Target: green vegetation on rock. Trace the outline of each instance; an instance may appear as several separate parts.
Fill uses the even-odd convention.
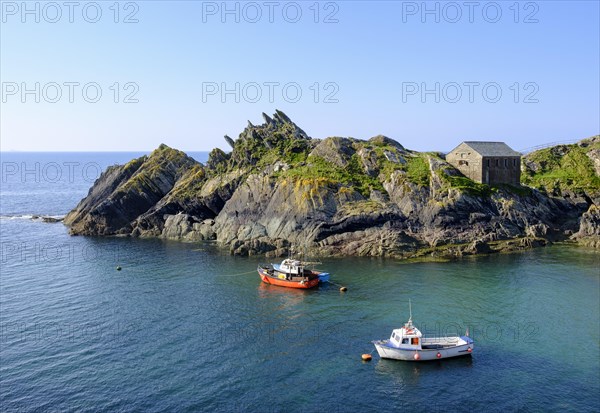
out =
[[[397,142],[382,135],[366,140],[337,137],[313,140],[284,114],[278,110],[272,117],[263,114],[264,124],[254,126],[250,121],[236,140],[224,137],[233,150],[229,153],[214,148],[204,166],[179,151],[162,145],[149,155],[135,159],[123,166],[111,166],[94,184],[88,195],[64,220],[74,234],[152,236],[191,241],[215,239],[236,254],[261,254],[286,255],[290,243],[304,243],[324,254],[411,257],[422,256],[453,256],[532,247],[543,240],[585,239],[592,245],[599,245],[600,215],[597,208],[588,208],[589,204],[598,204],[598,198],[588,194],[600,194],[600,141],[597,137],[573,145],[563,145],[532,153],[524,159],[523,183],[560,195],[551,199],[528,187],[490,186],[477,183],[463,175],[436,153],[420,153],[408,150]]]
[[[129,162],[124,168],[132,168],[139,164],[141,164],[135,173],[123,186],[122,191],[134,190],[142,194],[149,188],[154,188],[157,184],[158,178],[167,170],[171,170],[176,176],[180,176],[191,166],[196,163],[183,152],[179,150],[173,149],[164,144],[162,144],[148,156],[145,156]]]
[[[429,167],[426,159],[422,156],[416,156],[412,157],[408,157],[406,166],[407,178],[412,182],[419,185],[424,186],[429,185],[430,173]]]
[[[268,149],[257,163],[257,169],[260,170],[279,161],[292,165],[296,165],[306,160],[311,148],[308,141],[304,139],[293,139],[285,139],[278,141],[276,145],[270,149]]]
[[[583,192],[595,195],[600,194],[600,179],[594,165],[593,157],[600,161],[600,137],[595,137],[570,145],[561,145],[539,150],[527,155],[523,160],[524,166],[524,172],[521,180],[523,184],[536,188],[551,194],[564,191]]]
[[[311,179],[316,180],[321,179],[333,184],[340,184],[349,187],[353,187],[364,196],[368,197],[372,189],[383,190],[382,184],[376,179],[365,174],[362,170],[358,162],[356,155],[353,154],[347,168],[339,167],[331,163],[320,157],[312,156],[304,163],[300,165],[279,173],[278,176],[287,178],[298,179]]]
[[[445,169],[439,169],[437,174],[447,187],[463,191],[472,196],[485,197],[489,196],[492,192],[492,188],[485,184],[478,183],[464,176],[451,174]]]
[[[195,165],[181,177],[172,191],[172,196],[176,199],[181,199],[183,200],[197,197],[206,181],[206,173],[204,168],[199,164]]]

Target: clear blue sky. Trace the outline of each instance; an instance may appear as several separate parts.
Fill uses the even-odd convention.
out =
[[[162,143],[184,150],[228,149],[223,134],[236,138],[248,121],[261,123],[261,112],[273,113],[276,108],[283,110],[312,137],[343,136],[366,138],[383,133],[416,150],[448,150],[463,140],[503,140],[517,150],[548,142],[584,138],[600,132],[599,1],[575,1],[507,2],[478,2],[472,11],[464,3],[427,2],[427,7],[434,13],[422,15],[424,2],[321,2],[316,24],[314,1],[298,2],[303,16],[294,24],[296,9],[290,2],[275,2],[272,23],[265,2],[238,3],[238,13],[222,15],[222,2],[180,2],[140,1],[120,4],[119,23],[115,23],[114,1],[100,2],[102,15],[96,24],[85,21],[95,19],[96,10],[81,2],[73,11],[73,24],[67,7],[61,5],[61,18],[54,24],[58,11],[39,2],[39,24],[34,13],[23,15],[21,2],[2,2],[0,63],[3,98],[1,110],[1,150],[104,151],[150,150]],[[88,103],[82,96],[82,85],[95,81],[103,93],[98,103]],[[233,88],[240,83],[239,104],[233,95],[204,95],[214,85]],[[293,82],[301,88],[302,97],[294,103],[294,89],[284,98],[281,86]],[[39,104],[34,93],[21,96],[22,86],[35,90],[35,82],[40,83]],[[439,83],[439,104],[434,93],[421,96],[421,86],[434,90]],[[271,103],[265,82],[278,82]],[[136,89],[137,103],[122,103],[126,95]],[[77,82],[71,104],[65,82]],[[115,104],[111,85],[119,81],[120,93]],[[255,103],[256,91],[253,81],[261,86],[262,97]],[[325,97],[333,91],[338,102],[324,103]],[[474,82],[472,102],[465,82]],[[131,12],[138,23],[122,23]],[[315,103],[314,84],[319,83],[320,95]],[[53,83],[60,85],[61,98],[55,103],[57,89]],[[493,85],[484,97],[482,90],[485,84]],[[498,86],[503,95],[493,104]],[[260,7],[262,15],[256,23],[256,7]],[[497,19],[495,3],[500,5],[501,16]],[[93,87],[85,97],[94,100]],[[457,100],[457,84],[463,96]]]

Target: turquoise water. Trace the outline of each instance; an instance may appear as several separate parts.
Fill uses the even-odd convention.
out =
[[[296,291],[263,285],[254,271],[259,259],[232,257],[210,244],[188,244],[150,240],[68,236],[63,224],[47,224],[22,217],[35,214],[62,215],[88,190],[85,182],[60,182],[48,188],[49,182],[22,182],[3,175],[1,232],[3,266],[0,275],[0,397],[1,411],[150,411],[363,412],[406,409],[413,411],[562,411],[595,412],[600,410],[600,254],[584,248],[557,246],[522,253],[472,258],[449,263],[409,263],[376,259],[327,259],[322,262],[335,281],[350,289],[342,294],[335,285],[312,291]],[[413,302],[413,321],[428,334],[462,334],[467,326],[477,345],[473,357],[424,363],[406,363],[379,359],[375,352],[371,363],[361,362],[360,354],[374,350],[369,341],[386,337],[408,317],[408,298]],[[126,154],[53,155],[58,158],[98,159],[99,165],[108,165]],[[42,154],[18,154],[31,163]],[[15,158],[3,154],[3,164]]]

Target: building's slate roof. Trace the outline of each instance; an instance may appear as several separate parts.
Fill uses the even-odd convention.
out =
[[[521,156],[521,154],[511,149],[508,145],[503,142],[474,141],[466,141],[462,143],[467,145],[482,156]]]

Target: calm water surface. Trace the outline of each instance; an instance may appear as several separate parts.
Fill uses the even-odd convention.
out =
[[[331,272],[335,281],[350,288],[343,294],[334,285],[311,291],[293,291],[261,284],[254,270],[259,259],[232,257],[209,243],[195,244],[119,238],[70,237],[63,225],[28,220],[29,214],[63,215],[84,195],[91,184],[80,178],[50,182],[44,177],[33,183],[5,168],[8,162],[25,163],[97,162],[100,167],[129,160],[133,154],[2,154],[3,168],[1,206],[2,269],[0,276],[0,405],[2,411],[156,411],[363,412],[406,409],[410,411],[562,411],[595,412],[600,411],[600,254],[584,248],[557,246],[516,254],[472,258],[450,263],[408,263],[376,259],[327,259],[321,267]],[[462,334],[467,326],[477,345],[473,357],[416,364],[382,360],[375,353],[372,363],[361,362],[360,354],[373,351],[371,340],[386,337],[408,317],[407,299],[413,299],[413,320],[428,334]]]

